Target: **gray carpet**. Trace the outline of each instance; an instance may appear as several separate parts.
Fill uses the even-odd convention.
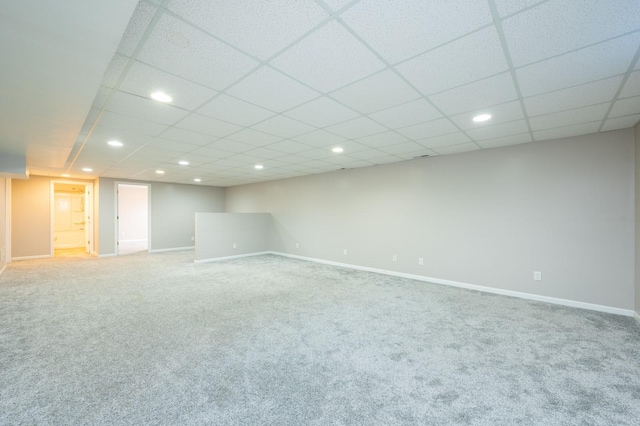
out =
[[[13,262],[0,278],[0,424],[73,424],[360,425],[428,424],[443,425],[637,425],[640,418],[640,329],[634,319],[463,290],[272,256],[265,256],[205,264],[192,264],[193,251],[99,259],[65,259]]]

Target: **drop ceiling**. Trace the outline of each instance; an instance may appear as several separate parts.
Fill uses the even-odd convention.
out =
[[[29,143],[28,165],[35,174],[109,177],[194,184],[195,177],[201,179],[200,185],[227,186],[396,162],[424,156],[437,156],[632,127],[640,121],[640,3],[636,0],[483,0],[439,1],[409,0],[256,0],[252,1],[144,0],[138,2],[109,65],[100,70],[98,81],[90,92],[96,99],[82,111],[74,111],[73,119],[87,119],[65,146],[65,162],[54,168],[45,160],[57,142],[54,134]],[[67,9],[69,24],[95,21],[103,11],[84,9],[81,14]],[[160,89],[174,99],[167,105],[151,99],[149,94]],[[475,124],[471,118],[480,113],[492,114],[492,120]],[[118,139],[124,146],[115,149],[106,142]],[[68,101],[63,97],[57,100],[63,109]],[[335,146],[344,148],[340,155],[331,151]],[[39,66],[47,68],[46,57]]]

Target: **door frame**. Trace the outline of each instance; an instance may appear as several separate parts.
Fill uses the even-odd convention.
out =
[[[50,256],[53,257],[55,253],[54,243],[55,215],[55,184],[67,184],[82,185],[85,189],[85,193],[88,186],[91,196],[84,200],[90,204],[90,210],[85,212],[85,241],[88,237],[89,244],[84,244],[83,247],[88,254],[93,254],[95,250],[94,235],[95,218],[94,189],[93,182],[80,181],[76,180],[58,180],[51,179],[50,182]],[[91,217],[87,220],[86,215],[90,213]]]
[[[152,242],[151,225],[151,184],[147,183],[120,181],[114,181],[114,255],[119,257],[119,185],[138,186],[146,186],[147,188],[147,252],[151,252]]]

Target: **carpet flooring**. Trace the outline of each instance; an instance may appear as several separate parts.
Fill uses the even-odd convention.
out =
[[[640,326],[631,318],[575,309],[267,255],[214,263],[194,264],[192,251],[94,259],[61,258],[13,262],[0,278],[0,425],[203,425],[637,425],[640,418]]]

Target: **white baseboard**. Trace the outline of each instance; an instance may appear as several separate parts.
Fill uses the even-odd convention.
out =
[[[99,253],[98,258],[100,258],[115,257],[115,253],[111,253],[107,254],[100,254]]]
[[[639,313],[634,311],[633,314],[634,317],[636,321],[640,324],[640,315]]]
[[[163,249],[157,249],[149,250],[149,253],[160,253],[165,252],[180,251],[191,250],[195,248],[195,246],[190,246],[186,247],[169,248]]]
[[[204,259],[198,260],[194,260],[194,263],[203,263],[214,262],[233,259],[248,257],[263,255],[270,254],[276,254],[278,253],[267,251],[263,252],[259,252],[237,255],[229,256],[213,258]]]
[[[35,256],[26,256],[16,257],[12,257],[12,261],[26,260],[41,259],[47,258],[51,258],[54,256],[52,255],[37,255]]]
[[[336,266],[394,276],[422,281],[437,284],[484,292],[525,299],[545,302],[560,305],[608,313],[626,316],[633,316],[635,311],[624,309],[589,303],[527,293],[501,289],[483,286],[436,278],[379,269],[313,258],[272,251],[271,254],[303,260]]]

